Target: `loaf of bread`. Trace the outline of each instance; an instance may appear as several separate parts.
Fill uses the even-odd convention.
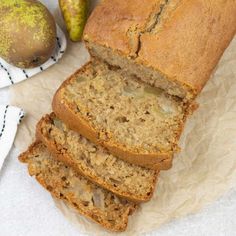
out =
[[[137,202],[149,201],[152,196],[155,188],[158,172],[131,164],[125,162],[120,159],[113,156],[100,146],[95,145],[85,138],[77,133],[71,130],[52,113],[52,114],[44,116],[37,125],[37,138],[44,143],[56,159],[75,169],[74,170],[89,179],[93,182],[110,191],[124,198]]]
[[[113,68],[110,70],[107,65],[95,60],[86,65],[64,82],[55,95],[53,103],[53,109],[59,119],[60,119],[71,129],[76,131],[94,143],[101,145],[108,149],[110,153],[131,163],[156,170],[163,169],[167,169],[171,167],[173,154],[179,150],[178,141],[187,115],[187,111],[184,104],[181,99],[171,96],[165,94],[163,90],[154,88],[144,83],[123,75]]]
[[[62,163],[54,159],[42,143],[34,143],[28,150],[19,157],[20,161],[28,164],[29,174],[35,177],[40,184],[52,194],[52,196],[62,200],[75,209],[81,214],[94,221],[104,227],[112,231],[123,231],[126,229],[128,221],[128,216],[136,209],[136,205],[126,200],[120,199],[113,194],[97,186],[73,171],[73,170]]]
[[[171,168],[173,155],[180,150],[178,143],[187,117],[194,107],[194,100],[204,86],[224,51],[236,32],[236,0],[216,0],[212,1],[196,0],[103,0],[91,15],[85,30],[84,39],[92,57],[90,62],[84,66],[63,83],[54,96],[52,107],[55,112],[42,118],[37,126],[37,141],[24,153],[20,156],[20,160],[28,164],[29,173],[55,197],[64,201],[83,215],[112,231],[122,231],[126,229],[129,215],[137,208],[137,203],[148,201],[152,196],[159,171]]]
[[[110,64],[121,67],[127,73],[132,74],[152,85],[159,87],[165,90],[170,94],[179,96],[188,101],[196,97],[207,81],[220,58],[232,39],[236,32],[236,4],[235,0],[216,0],[212,1],[200,0],[134,0],[130,1],[124,0],[104,0],[96,8],[91,15],[86,26],[84,34],[84,39],[92,56],[101,58]]]

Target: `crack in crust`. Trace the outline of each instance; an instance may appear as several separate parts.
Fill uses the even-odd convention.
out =
[[[131,51],[130,58],[132,58],[134,59],[138,57],[141,49],[141,36],[145,33],[151,33],[156,27],[159,24],[160,20],[161,17],[166,8],[169,4],[172,1],[168,0],[163,0],[159,6],[159,2],[157,5],[156,3],[155,9],[149,16],[145,29],[138,32],[138,28],[137,24],[135,27],[130,27],[127,32],[128,35],[130,39],[130,45]],[[159,10],[157,12],[156,10],[158,4],[158,6]],[[136,42],[132,42],[132,38],[134,38],[134,41]],[[137,34],[136,37],[133,37],[136,33]]]

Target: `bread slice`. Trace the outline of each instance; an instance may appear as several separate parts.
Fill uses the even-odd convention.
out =
[[[71,130],[52,113],[52,114],[44,116],[37,125],[37,136],[47,147],[54,156],[57,159],[72,167],[75,171],[89,179],[93,182],[110,191],[122,197],[138,202],[148,201],[152,197],[157,178],[158,172],[125,162],[120,159],[113,156],[100,146],[95,145],[78,133]]]
[[[95,9],[92,13],[86,25],[84,33],[84,39],[92,56],[101,58],[110,64],[115,66],[119,66],[129,74],[133,74],[151,85],[162,88],[170,94],[175,95],[190,100],[197,96],[207,81],[220,58],[234,36],[236,32],[236,7],[235,0],[220,1],[192,0],[132,0],[132,2],[125,0],[103,0]]]
[[[28,165],[29,174],[37,179],[37,181],[55,197],[61,199],[74,208],[81,214],[110,230],[115,231],[123,231],[126,229],[128,221],[128,216],[133,212],[136,207],[136,205],[125,200],[119,199],[113,194],[97,186],[73,171],[73,170],[62,163],[54,159],[46,148],[42,143],[33,143],[25,153],[21,154],[19,158],[21,162],[27,163]]]
[[[53,104],[53,109],[59,119],[60,119],[71,129],[76,131],[94,143],[101,145],[108,149],[110,153],[128,162],[152,169],[167,169],[171,167],[172,159],[174,153],[179,150],[177,143],[180,136],[187,113],[185,105],[180,99],[166,95],[163,90],[157,89],[129,77],[124,76],[113,68],[110,70],[107,65],[98,61],[94,60],[83,67],[62,84],[54,97]]]

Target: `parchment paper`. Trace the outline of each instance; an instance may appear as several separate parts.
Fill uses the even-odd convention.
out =
[[[153,198],[150,202],[141,205],[140,209],[130,218],[129,225],[125,235],[137,235],[158,229],[162,225],[175,218],[179,218],[198,211],[219,197],[231,188],[236,187],[236,71],[236,37],[225,53],[212,79],[210,80],[198,99],[200,106],[199,108],[188,121],[181,139],[182,152],[175,157],[172,170],[161,172],[156,191]],[[70,43],[66,54],[58,64],[29,80],[14,86],[10,89],[12,101],[12,105],[20,106],[27,112],[27,116],[20,128],[14,144],[21,150],[26,149],[33,139],[34,135],[35,125],[42,115],[50,111],[51,100],[54,93],[63,80],[87,61],[89,57],[83,45],[79,43],[76,44]],[[95,235],[106,235],[103,229],[87,220],[75,214],[74,212],[61,202],[56,201],[56,205],[64,213],[66,217],[77,225],[82,233]]]

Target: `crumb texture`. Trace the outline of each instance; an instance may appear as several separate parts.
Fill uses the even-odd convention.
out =
[[[21,156],[20,160],[28,163],[29,172],[31,176],[35,176],[38,181],[55,197],[62,199],[78,210],[78,212],[88,217],[107,228],[114,231],[121,231],[126,228],[128,220],[128,215],[135,209],[135,205],[125,200],[121,200],[113,194],[95,185],[76,173],[70,168],[69,168],[62,163],[54,160],[43,144],[40,143],[30,148],[30,150]]]
[[[184,107],[182,103],[179,99],[166,95],[163,90],[154,88],[127,76],[122,75],[119,71],[109,70],[105,64],[93,62],[84,73],[78,73],[62,90],[62,98],[66,104],[73,104],[74,112],[81,116],[98,131],[99,138],[103,140],[113,140],[117,143],[121,144],[125,147],[140,151],[144,153],[174,151],[184,116]]]
[[[57,155],[62,156],[61,159],[72,165],[77,171],[87,177],[111,191],[119,195],[133,199],[137,201],[144,201],[150,199],[154,190],[157,176],[157,171],[151,170],[128,163],[110,154],[103,148],[94,144],[76,132],[71,130],[53,114],[52,115],[44,118],[39,122],[38,129],[42,136],[41,140],[45,142],[49,147],[52,146]]]

